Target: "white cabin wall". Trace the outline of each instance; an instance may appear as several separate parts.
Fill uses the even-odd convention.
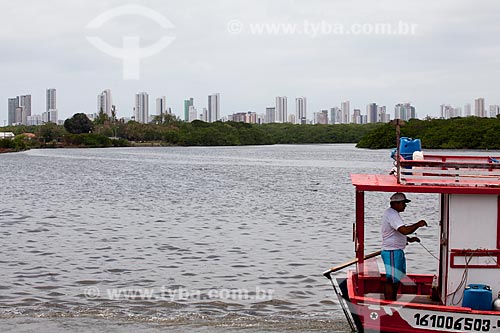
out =
[[[462,195],[454,194],[449,196],[449,235],[448,242],[448,278],[447,291],[449,296],[446,299],[446,305],[456,305],[460,306],[464,288],[468,284],[475,283],[488,284],[492,289],[494,299],[500,289],[500,284],[497,282],[500,270],[495,268],[491,269],[479,268],[467,268],[467,281],[462,284],[465,268],[451,268],[451,259],[450,254],[452,249],[487,249],[491,250],[497,248],[497,230],[498,196],[494,195]],[[494,264],[497,258],[485,257],[476,258],[471,259],[470,264]],[[462,256],[455,259],[455,264],[464,264],[465,260]],[[456,291],[454,299],[452,294]]]
[[[454,194],[450,196],[449,216],[450,220],[449,245],[449,249],[496,249],[497,233],[497,204],[498,200],[496,195],[460,195]]]

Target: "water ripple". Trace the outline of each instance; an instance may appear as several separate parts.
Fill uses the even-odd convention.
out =
[[[342,317],[328,282],[320,273],[327,268],[353,257],[352,231],[354,194],[349,177],[349,172],[378,173],[391,169],[388,151],[357,150],[351,145],[302,145],[297,146],[188,148],[179,147],[147,148],[38,150],[2,156],[2,172],[20,176],[6,178],[0,190],[3,206],[0,211],[0,244],[3,256],[0,262],[0,318],[17,318],[21,316],[122,318],[180,325],[198,321],[228,327],[293,327],[306,330],[339,328],[345,322],[331,319]],[[379,246],[379,219],[386,204],[386,195],[369,195],[365,199],[374,205],[367,213],[367,251]],[[404,213],[409,217],[424,211],[428,221],[436,220],[435,198],[423,196]],[[407,270],[432,266],[435,262],[418,248],[412,248]],[[156,298],[114,297],[119,292],[153,291]],[[428,234],[418,235],[431,243],[437,239],[437,230],[429,230]],[[246,297],[230,298],[228,293],[236,289]],[[197,292],[208,299],[196,298]]]

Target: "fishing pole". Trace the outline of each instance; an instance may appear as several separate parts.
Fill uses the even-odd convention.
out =
[[[421,241],[417,242],[433,257],[437,260],[439,261],[439,258],[434,255],[427,247],[423,245]],[[415,234],[416,236],[416,233]]]

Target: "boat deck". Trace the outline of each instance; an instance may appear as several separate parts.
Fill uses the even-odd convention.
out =
[[[397,302],[416,304],[438,305],[442,305],[442,303],[438,301],[434,301],[430,298],[431,297],[426,295],[408,294],[398,294],[398,297]],[[365,294],[365,297],[371,298],[379,300],[384,300],[384,294],[380,293],[367,293],[369,294]]]
[[[372,258],[365,261],[363,265],[363,270],[362,274],[355,274],[351,271],[351,277],[355,285],[356,295],[362,296],[358,293],[362,292],[363,297],[368,298],[374,301],[385,300],[383,290],[386,278],[385,275],[385,268],[380,258]],[[428,274],[410,274],[403,278],[400,288],[397,301],[402,303],[436,305],[442,305],[441,301],[433,301],[430,297],[430,293],[433,276]]]

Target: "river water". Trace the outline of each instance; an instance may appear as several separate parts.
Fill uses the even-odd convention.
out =
[[[345,332],[349,330],[332,292],[330,282],[320,274],[330,267],[353,258],[352,227],[354,220],[354,189],[350,183],[349,173],[387,173],[393,165],[388,150],[361,150],[350,144],[334,145],[285,145],[250,147],[188,147],[32,150],[27,152],[0,155],[2,178],[0,190],[0,332],[164,332],[263,332]],[[409,223],[424,217],[431,226],[418,235],[432,252],[437,253],[437,195],[414,195],[403,216]],[[367,252],[376,251],[380,244],[379,223],[390,194],[366,193]],[[409,272],[433,273],[438,264],[422,246],[412,245],[407,248]]]

